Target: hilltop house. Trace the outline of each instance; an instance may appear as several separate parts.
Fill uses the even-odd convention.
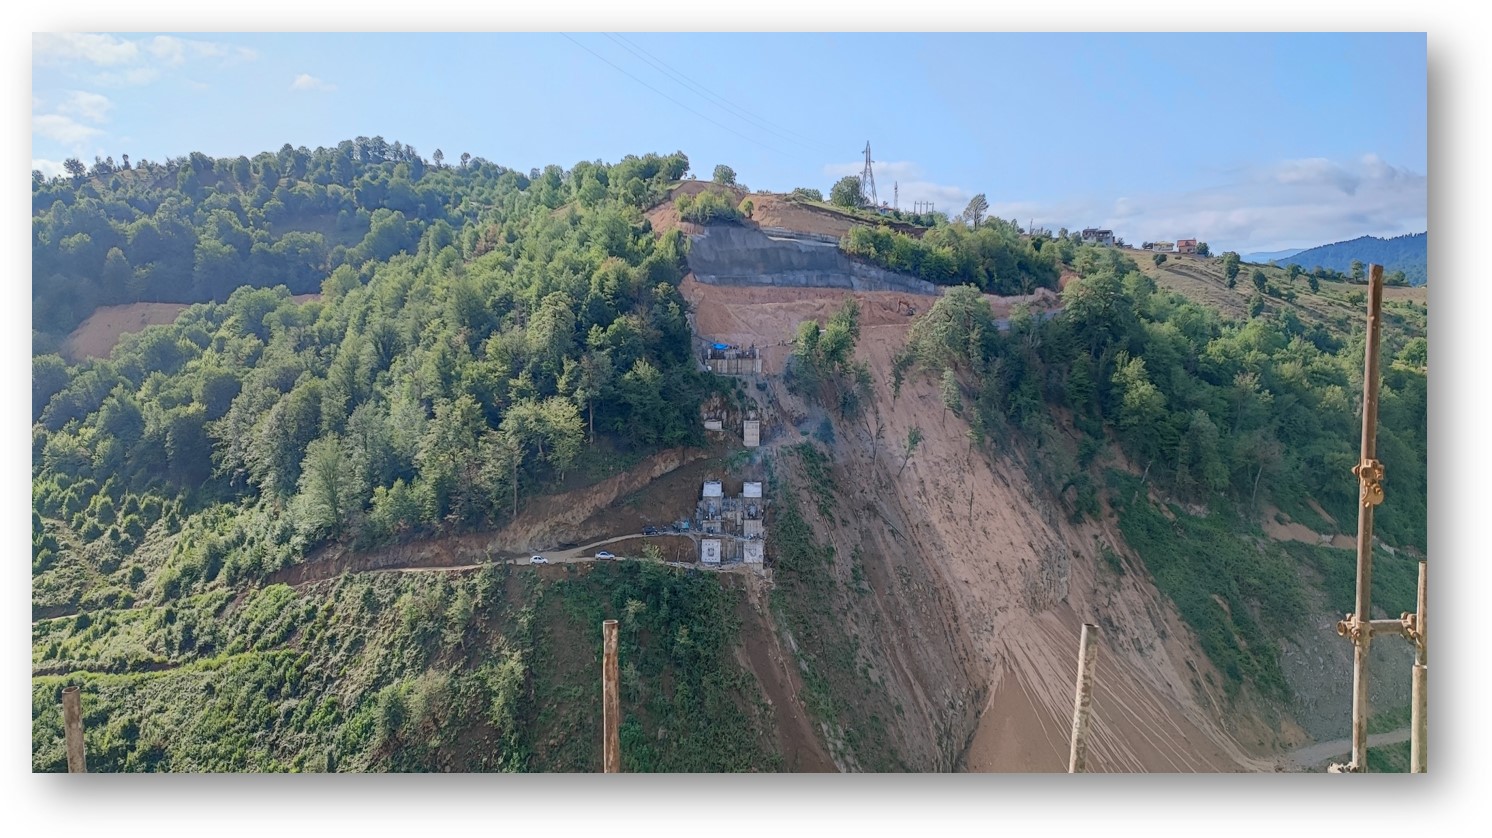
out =
[[[1086,228],[1081,231],[1080,237],[1082,241],[1086,243],[1091,243],[1103,246],[1113,246],[1115,243],[1115,237],[1112,230],[1093,228]]]
[[[1178,253],[1183,253],[1196,254],[1198,241],[1194,238],[1188,239],[1178,239],[1176,243],[1176,248]]]

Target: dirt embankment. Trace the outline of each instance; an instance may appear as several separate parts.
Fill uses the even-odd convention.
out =
[[[559,495],[542,497],[522,509],[515,520],[497,532],[491,539],[492,548],[497,551],[522,553],[551,548],[562,542],[575,541],[581,537],[580,525],[594,514],[624,496],[640,490],[658,478],[686,464],[712,456],[710,450],[694,448],[676,448],[659,452],[631,469],[588,487]]]
[[[764,374],[772,375],[782,374],[798,324],[810,319],[825,323],[851,296],[859,302],[863,325],[884,325],[910,322],[907,310],[925,311],[937,298],[907,293],[885,292],[851,292],[830,288],[797,288],[754,286],[712,286],[699,282],[691,275],[686,277],[679,288],[692,307],[695,331],[701,338],[742,346],[756,346],[762,353]]]
[[[408,567],[439,568],[477,564],[504,556],[526,556],[537,550],[546,550],[566,542],[578,542],[586,535],[582,523],[623,496],[635,492],[681,466],[711,456],[707,449],[677,448],[656,453],[633,468],[591,486],[569,492],[538,498],[520,510],[519,518],[500,530],[421,539],[360,552],[342,544],[321,549],[302,563],[278,570],[267,581],[295,585],[332,578],[344,573]],[[677,549],[671,545],[664,550],[670,554]]]
[[[1101,543],[1126,553],[1113,517],[1075,527],[1031,483],[1018,451],[991,461],[969,447],[966,422],[944,410],[936,383],[913,375],[894,398],[890,386],[892,359],[904,342],[911,318],[897,313],[895,301],[856,292],[864,312],[858,358],[869,363],[876,384],[870,418],[848,423],[788,394],[777,379],[768,385],[780,412],[814,426],[825,416],[832,421],[833,515],[822,516],[813,502],[799,504],[817,539],[832,547],[846,630],[855,640],[856,664],[885,695],[871,711],[889,711],[888,737],[904,762],[915,770],[1064,770],[1080,625],[1092,621],[1101,627],[1101,652],[1090,763],[1094,771],[1268,771],[1272,764],[1255,756],[1278,748],[1277,733],[1245,710],[1223,711],[1222,682],[1171,605],[1148,581],[1136,556],[1125,556],[1128,572],[1117,575],[1102,557]],[[834,290],[690,287],[700,334],[769,348],[789,339],[799,322],[835,311],[847,294]],[[814,488],[793,457],[781,457],[781,475],[806,497]],[[914,426],[924,439],[903,470],[900,449]],[[1230,714],[1242,719],[1226,731],[1219,720]],[[845,768],[856,767],[830,739]]]
[[[904,341],[905,328],[873,327],[862,330],[862,354],[876,373],[876,399],[888,442],[874,462],[865,462],[868,440],[842,440],[840,455],[879,477],[856,481],[877,504],[893,502],[917,513],[908,537],[952,599],[975,654],[967,665],[990,699],[973,730],[965,763],[972,770],[1064,768],[1080,624],[1091,621],[1101,627],[1101,665],[1096,695],[1091,764],[1098,771],[1238,770],[1261,767],[1218,722],[1224,697],[1208,681],[1221,683],[1178,615],[1128,556],[1130,572],[1117,576],[1102,557],[1101,544],[1125,551],[1112,517],[1076,527],[1028,479],[1022,451],[994,460],[970,450],[966,422],[944,411],[936,384],[912,375],[894,398],[889,383],[892,356]],[[892,469],[901,465],[888,449],[918,426],[924,439],[898,479]],[[1251,724],[1249,746],[1263,749],[1274,745]],[[1051,749],[1052,731],[1060,747]]]
[[[782,770],[798,773],[835,772],[838,768],[824,746],[821,733],[805,708],[803,681],[797,662],[774,628],[767,603],[768,590],[760,576],[748,575],[722,575],[723,584],[745,586],[746,596],[737,605],[736,616],[741,625],[740,643],[735,652],[737,662],[756,677],[771,708],[778,752],[783,757]]]

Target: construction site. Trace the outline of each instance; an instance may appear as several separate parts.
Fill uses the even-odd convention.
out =
[[[699,370],[737,381],[734,400],[708,403],[698,418],[710,447],[666,451],[598,484],[536,501],[503,529],[362,552],[334,546],[271,579],[301,587],[362,571],[474,570],[494,561],[592,563],[603,546],[623,561],[651,555],[682,570],[720,570],[723,584],[744,593],[738,658],[770,706],[774,740],[786,770],[1213,772],[1319,770],[1351,750],[1345,770],[1361,770],[1367,745],[1365,710],[1370,700],[1403,701],[1413,663],[1416,729],[1423,731],[1424,599],[1401,620],[1375,619],[1365,596],[1342,626],[1322,625],[1354,640],[1320,645],[1311,666],[1290,670],[1298,703],[1331,707],[1330,713],[1286,713],[1252,692],[1229,687],[1173,604],[1144,573],[1145,557],[1128,548],[1114,509],[1075,523],[1032,480],[1033,453],[1008,446],[989,458],[973,450],[969,426],[931,379],[897,373],[897,358],[914,326],[947,290],[846,257],[835,244],[858,220],[778,195],[749,193],[755,207],[751,222],[703,226],[680,221],[673,202],[680,196],[719,186],[687,181],[646,214],[657,235],[678,228],[690,237],[689,273],[682,282]],[[848,300],[859,303],[854,359],[868,370],[868,408],[854,421],[790,388],[786,377],[801,324],[827,322]],[[783,556],[804,554],[804,525],[822,562],[812,600],[780,595]],[[1063,310],[1059,292],[1044,288],[1025,296],[982,295],[1002,330],[1020,310],[1045,320]],[[1398,634],[1412,641],[1374,654],[1381,678],[1344,677],[1363,670],[1372,634]],[[844,670],[827,672],[803,650],[837,637]],[[1358,708],[1349,743],[1333,742],[1348,704]],[[1364,447],[1364,497],[1373,496],[1374,454]],[[608,710],[606,767],[615,767],[614,710]],[[871,745],[849,722],[853,718],[878,719]],[[823,637],[794,636],[793,626],[825,626]],[[809,712],[814,701],[840,708],[833,718]],[[555,567],[534,569],[544,578],[560,578]],[[1143,471],[1117,455],[1113,467]],[[791,616],[810,601],[817,614]],[[617,664],[609,640],[606,667]],[[1414,762],[1423,771],[1422,738]]]

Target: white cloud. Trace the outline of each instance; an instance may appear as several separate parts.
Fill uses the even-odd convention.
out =
[[[34,58],[39,63],[63,63],[81,61],[100,66],[112,66],[134,62],[139,56],[139,49],[136,43],[107,34],[77,33],[33,33]]]
[[[1324,158],[1310,158],[1306,159],[1283,161],[1275,166],[1273,175],[1276,182],[1283,185],[1298,186],[1333,187],[1348,195],[1355,193],[1361,181],[1360,177],[1342,165]]]
[[[303,91],[312,91],[331,92],[336,90],[336,86],[321,79],[308,74],[302,73],[297,76],[290,86],[290,90]]]
[[[185,62],[186,42],[181,39],[169,36],[158,36],[145,43],[146,50],[152,55],[170,66],[175,66]]]
[[[952,215],[961,212],[975,193],[962,187],[937,183],[925,179],[921,165],[908,161],[873,162],[877,197],[889,205],[895,199],[902,208],[911,208],[915,202],[931,202],[936,210]],[[864,168],[863,160],[858,162],[828,164],[823,167],[825,174],[836,180],[847,175],[859,176]]]
[[[1427,230],[1427,177],[1391,165],[1372,154],[1354,160],[1338,161],[1319,158],[1280,161],[1240,171],[1231,182],[1187,192],[1046,203],[995,203],[990,212],[1025,223],[1029,217],[1045,228],[1109,227],[1129,243],[1195,237],[1208,242],[1216,253],[1226,249],[1248,252],[1312,246],[1367,235],[1390,236]]]
[[[94,75],[92,79],[102,85],[113,87],[142,86],[153,82],[162,75],[161,70],[156,67],[144,66],[116,72],[105,72]]]
[[[113,108],[113,103],[106,97],[96,93],[81,91],[70,91],[65,99],[56,109],[58,113],[79,118],[96,123],[105,121],[109,110]]]
[[[221,59],[222,63],[229,64],[257,58],[257,53],[249,48],[216,42],[177,38],[172,36],[157,36],[145,44],[145,48],[149,53],[170,66],[177,66],[189,59],[201,59],[212,58]]]
[[[43,115],[34,115],[32,122],[33,133],[69,145],[77,145],[101,133],[99,129],[82,124],[66,116],[58,114],[45,114]]]
[[[33,158],[31,162],[31,166],[32,170],[38,170],[42,172],[45,177],[49,178],[62,175],[66,172],[62,162],[47,159]]]
[[[88,77],[95,83],[113,86],[135,86],[147,84],[161,77],[164,71],[182,66],[192,61],[213,61],[219,68],[257,59],[257,53],[250,48],[224,43],[162,35],[149,38],[133,39],[98,33],[36,33],[33,37],[34,60],[37,65],[56,66],[80,66],[85,70],[99,70]]]

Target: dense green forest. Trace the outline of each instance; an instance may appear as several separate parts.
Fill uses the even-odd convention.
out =
[[[426,165],[407,147],[360,139],[331,148],[214,162],[201,156],[33,182],[38,343],[50,342],[97,304],[142,299],[199,300],[174,323],[127,336],[108,357],[72,365],[48,352],[33,357],[33,767],[62,768],[57,695],[64,682],[82,684],[87,695],[90,766],[95,770],[594,770],[600,758],[581,695],[591,688],[599,645],[563,633],[619,616],[628,664],[623,673],[627,770],[772,770],[776,756],[730,651],[740,594],[717,580],[642,564],[513,576],[495,564],[480,574],[357,577],[297,589],[263,583],[270,573],[336,540],[364,547],[413,535],[503,524],[535,493],[599,478],[648,451],[697,441],[698,404],[715,385],[692,364],[681,282],[685,241],[678,232],[656,237],[640,213],[689,169],[681,153],[521,174],[478,160]],[[287,249],[299,254],[293,268],[270,257]],[[289,297],[319,290],[316,302]]]
[[[551,166],[533,180],[471,160],[462,170],[425,168],[419,182],[432,221],[405,221],[400,239],[338,264],[320,283],[321,300],[296,304],[287,286],[238,288],[224,301],[194,305],[172,325],[151,327],[122,341],[110,358],[69,366],[54,354],[33,360],[34,597],[39,605],[160,601],[217,585],[257,579],[329,540],[352,540],[365,546],[408,532],[498,523],[509,518],[532,488],[608,467],[611,450],[645,451],[695,440],[697,406],[711,384],[690,362],[690,336],[679,291],[685,242],[679,233],[655,237],[638,209],[688,167],[683,156],[648,156],[609,166],[581,163],[566,172]],[[315,183],[336,171],[356,186],[399,175],[406,162],[357,165],[356,144],[311,156],[296,187],[331,195],[343,186]],[[39,215],[38,229],[79,224],[83,207],[133,206],[122,196],[84,197],[99,186],[87,178],[37,185],[38,193],[74,189],[72,202],[54,200]],[[174,183],[155,211],[184,219],[195,204]],[[212,210],[187,238],[203,242],[230,210]],[[204,187],[206,204],[243,188],[237,180]],[[478,200],[486,207],[458,228],[449,222]],[[54,236],[38,233],[36,249],[47,251]],[[261,155],[266,178],[283,176]],[[117,179],[125,195],[135,194],[132,180]],[[155,264],[133,248],[134,263]]]
[[[1000,446],[1014,434],[1030,442],[1032,469],[1075,519],[1098,515],[1101,491],[1118,511],[1125,538],[1201,637],[1204,649],[1236,685],[1247,677],[1267,694],[1283,697],[1285,687],[1274,650],[1245,607],[1264,604],[1288,618],[1301,616],[1303,594],[1298,565],[1314,565],[1332,588],[1347,571],[1328,547],[1292,551],[1251,537],[1269,502],[1319,532],[1350,531],[1355,521],[1358,485],[1350,470],[1358,459],[1364,330],[1343,335],[1318,324],[1307,328],[1291,307],[1238,322],[1162,290],[1118,250],[1082,246],[1072,262],[1081,278],[1063,290],[1064,314],[1046,321],[1019,310],[1005,332],[995,324],[988,302],[972,287],[954,288],[913,326],[906,349],[897,361],[895,382],[908,374],[928,374],[957,384],[949,403],[960,406],[978,443]],[[1427,379],[1423,325],[1404,321],[1385,333],[1378,455],[1387,464],[1389,501],[1375,512],[1376,533],[1391,546],[1427,549]],[[1404,552],[1382,556],[1375,583],[1412,605],[1414,561]],[[1104,473],[1096,463],[1113,442],[1128,460],[1125,468]],[[1142,480],[1175,500],[1167,514],[1144,500]],[[1068,422],[1077,433],[1076,444],[1060,429]],[[1315,504],[1337,521],[1336,527],[1323,520]]]
[[[1381,264],[1389,274],[1402,272],[1404,280],[1409,285],[1424,285],[1427,281],[1428,255],[1428,241],[1427,232],[1386,238],[1367,236],[1308,249],[1280,261],[1298,264],[1308,270],[1323,268],[1338,271],[1352,271],[1356,262],[1361,272],[1361,266],[1372,263]]]
[[[524,174],[465,154],[458,165],[446,165],[439,150],[429,163],[410,145],[361,136],[329,148],[282,147],[277,153],[214,159],[197,152],[162,162],[100,160],[91,169],[71,160],[73,176],[48,179],[33,171],[33,296],[37,351],[47,351],[97,306],[137,301],[222,302],[238,286],[272,287],[283,284],[294,294],[315,292],[328,274],[344,264],[356,268],[425,246],[456,245],[463,256],[491,246],[492,221],[518,219],[538,207],[553,209],[572,200],[587,209],[604,202],[633,207],[648,206],[689,169],[685,155],[630,157],[613,166],[582,162],[566,171],[556,165]]]
[[[910,274],[938,285],[973,285],[985,292],[1003,295],[1029,294],[1039,287],[1055,289],[1060,275],[1059,264],[1072,258],[1074,245],[1067,239],[1054,240],[1046,237],[1024,237],[1013,223],[993,217],[974,229],[958,224],[943,224],[935,227],[919,238],[885,227],[853,226],[840,245],[850,255],[893,270]]]

